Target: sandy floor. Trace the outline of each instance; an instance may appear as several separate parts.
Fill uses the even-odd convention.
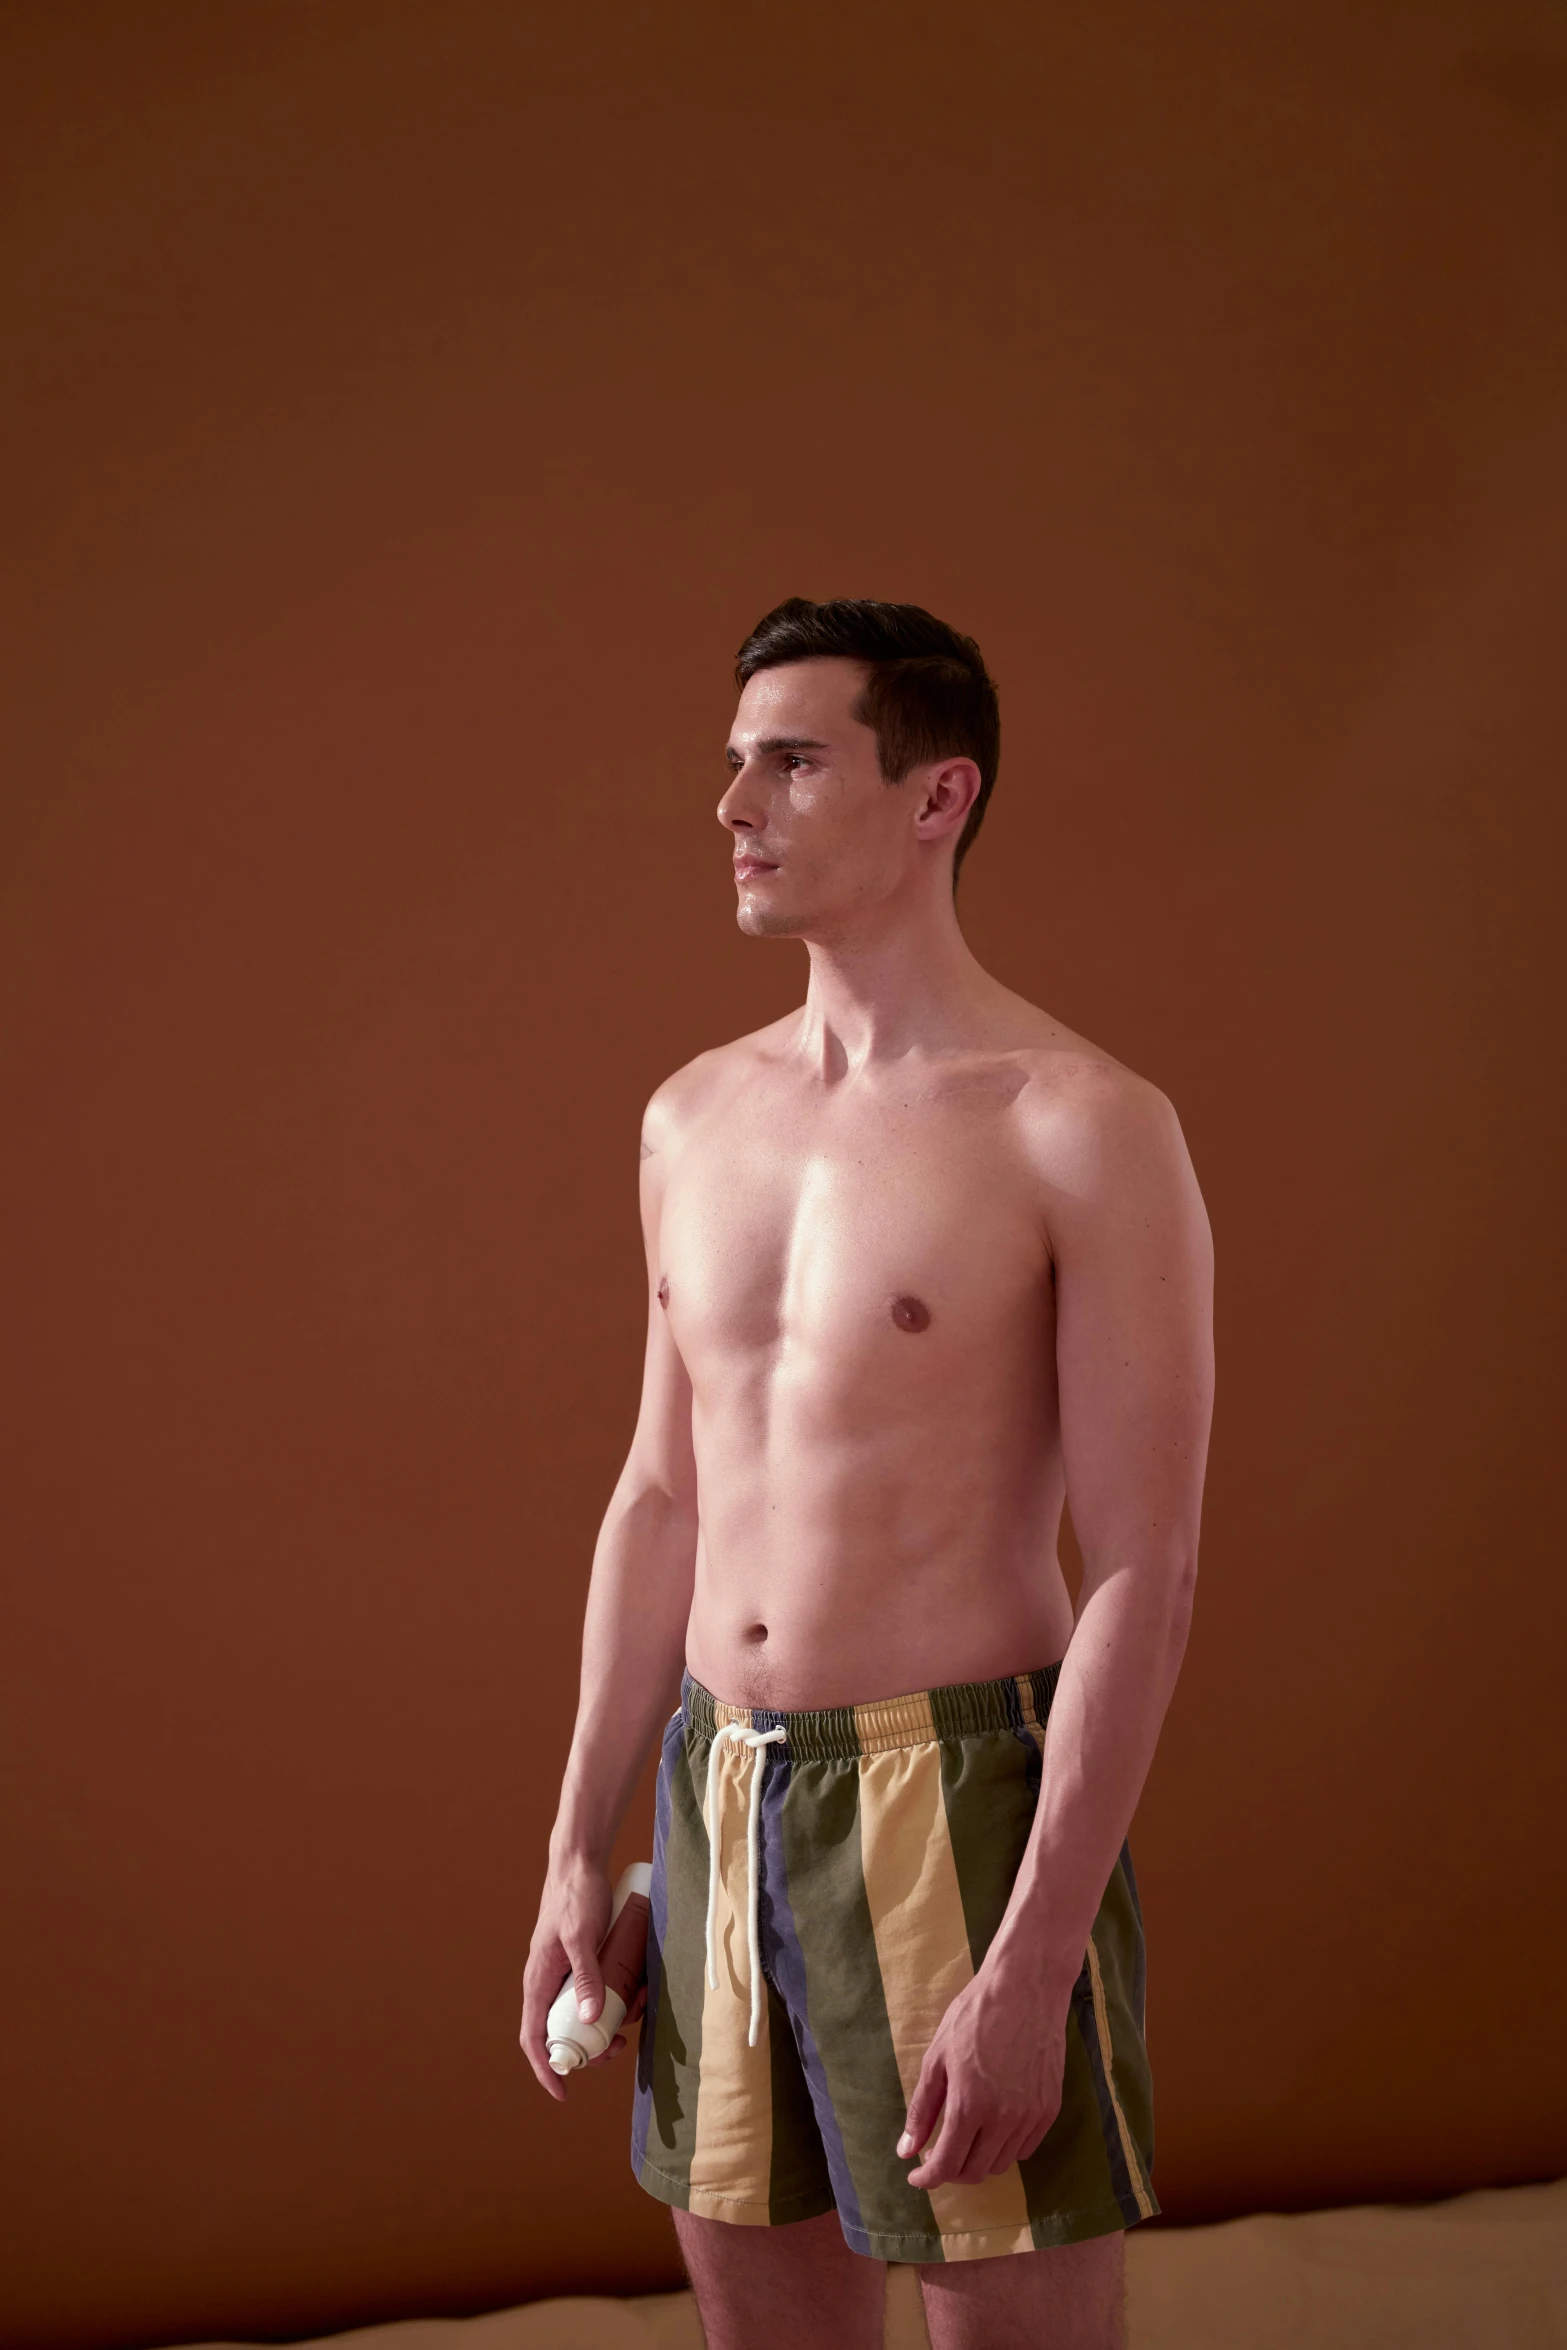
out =
[[[1262,2215],[1203,2229],[1136,2229],[1127,2240],[1132,2350],[1567,2350],[1567,2184],[1566,2179],[1551,2185],[1476,2193],[1424,2208],[1362,2207],[1285,2217]],[[418,2320],[328,2337],[335,2350],[702,2350],[702,2334],[689,2293],[620,2300],[587,2297],[549,2300],[469,2320]],[[926,2350],[917,2281],[911,2268],[890,2270],[886,2350]]]

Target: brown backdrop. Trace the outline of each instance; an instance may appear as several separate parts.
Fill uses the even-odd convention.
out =
[[[513,2049],[518,1987],[571,1710],[588,1548],[630,1427],[641,1334],[633,1159],[640,1103],[667,1069],[796,1000],[801,955],[737,938],[715,805],[732,647],[782,593],[914,596],[978,635],[1003,683],[1008,750],[964,910],[985,959],[1168,1089],[1184,1117],[1220,1240],[1220,1400],[1195,1638],[1135,1836],[1149,1919],[1161,2193],[1173,2218],[1527,2179],[1566,2167],[1558,1717],[1559,979],[1549,915],[1559,888],[1567,49],[1558,14],[1529,0],[1099,9],[714,0],[555,13],[494,0],[32,6],[5,16],[8,672],[3,881],[8,1290],[7,2026],[4,2341],[80,2345],[293,2329],[674,2277],[668,2220],[629,2181],[626,2072],[548,2108]]]

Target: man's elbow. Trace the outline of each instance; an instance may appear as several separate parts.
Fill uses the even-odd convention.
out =
[[[1194,1606],[1198,1561],[1196,1541],[1183,1540],[1137,1545],[1102,1565],[1087,1555],[1078,1612],[1095,1589],[1117,1582],[1138,1615],[1162,1628],[1174,1661],[1178,1663],[1187,1641]]]
[[[695,1489],[677,1477],[661,1474],[655,1464],[628,1463],[616,1496],[619,1514],[645,1537],[683,1539],[688,1533],[694,1543],[698,1516]]]
[[[1172,1669],[1179,1665],[1187,1642],[1194,1608],[1198,1566],[1197,1550],[1194,1544],[1181,1546],[1165,1563],[1162,1579],[1166,1613],[1167,1633]]]

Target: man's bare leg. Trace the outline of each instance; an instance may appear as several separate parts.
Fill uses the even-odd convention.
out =
[[[675,2208],[672,2215],[682,2256],[693,2286],[708,2350],[779,2350],[779,2345],[810,2345],[812,2350],[882,2350],[885,2320],[886,2264],[848,2249],[836,2212],[782,2226],[741,2225],[701,2218]]]
[[[920,2264],[919,2273],[931,2350],[994,2350],[1003,2343],[1036,2343],[1040,2350],[1125,2350],[1124,2235],[1118,2232],[1050,2249],[947,2264]]]

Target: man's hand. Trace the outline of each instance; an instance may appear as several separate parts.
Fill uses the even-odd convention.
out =
[[[566,2081],[550,2069],[545,2032],[547,2014],[568,1975],[573,1978],[579,2011],[585,2021],[595,2021],[602,2009],[604,1987],[597,1954],[609,1927],[613,1891],[605,1871],[585,1861],[551,1864],[526,1967],[520,2044],[540,2084],[559,2102],[565,2099]],[[606,2064],[626,2045],[624,2030],[642,2014],[645,2003],[645,1984],[639,1988],[620,2030],[602,2055],[589,2060],[589,2067]]]
[[[951,2183],[976,2184],[1035,2151],[1061,2109],[1068,1999],[1047,1997],[1040,1985],[992,1976],[983,1968],[947,2008],[927,2050],[896,2152],[905,2159],[921,2154],[919,2165],[908,2174],[910,2185],[923,2190]],[[940,2118],[939,2136],[926,2148]]]

